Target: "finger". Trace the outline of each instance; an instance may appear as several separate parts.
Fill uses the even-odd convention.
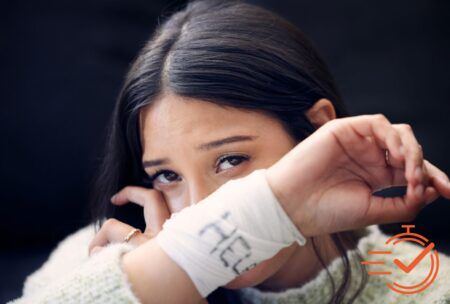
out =
[[[144,205],[144,203],[148,189],[142,187],[134,186],[128,186],[126,187],[125,187],[117,193],[111,198],[111,202],[116,205],[123,205],[130,202],[140,205],[142,208]]]
[[[447,198],[450,198],[450,186],[447,175],[436,167],[424,159],[422,168],[423,174],[422,182],[415,185],[408,184],[407,193],[409,200],[415,203],[422,203],[428,204],[437,199],[441,195]]]
[[[100,246],[95,246],[90,252],[90,254],[91,256],[99,252],[104,248]]]
[[[401,197],[388,197],[372,196],[367,213],[367,218],[371,220],[369,224],[380,224],[391,223],[401,221],[412,221],[418,213],[423,207],[437,199],[441,195],[442,195],[450,200],[450,183],[447,175],[429,162],[425,160],[424,162],[430,175],[429,179],[430,183],[427,187],[420,183],[416,188],[408,187],[405,195]]]
[[[434,187],[428,186],[425,191],[424,196],[423,194],[425,204],[429,204],[436,200],[439,196],[439,192]]]
[[[425,206],[425,202],[421,199],[418,203],[414,198],[414,195],[408,193],[400,197],[389,197],[371,196],[370,201],[369,208],[366,214],[367,214],[368,224],[384,224],[405,221],[412,221],[421,209]],[[428,193],[430,193],[429,189]]]
[[[379,113],[375,115],[363,115],[352,117],[343,118],[338,120],[334,123],[327,124],[332,128],[345,128],[344,132],[340,132],[339,140],[341,140],[342,145],[345,147],[359,141],[359,138],[355,139],[355,135],[361,138],[370,137],[374,139],[378,147],[382,149],[387,149],[389,152],[391,157],[398,159],[403,159],[402,144],[399,134],[392,126],[387,118]],[[384,154],[381,150],[379,154],[380,155],[379,159],[382,161],[382,165],[385,165],[385,159]]]
[[[427,185],[421,184],[423,183],[420,183],[413,186],[409,183],[407,186],[406,196],[408,201],[413,204],[419,204],[424,203],[424,194],[426,190]]]
[[[105,246],[110,243],[123,242],[125,237],[135,228],[125,223],[119,221],[113,218],[110,218],[103,224],[99,231],[94,237],[89,245],[88,249],[89,255],[94,247],[101,247]],[[141,233],[136,233],[128,242],[134,245],[139,245],[148,240],[147,236],[146,236]]]
[[[399,133],[405,151],[405,175],[407,179],[412,185],[413,187],[420,183],[426,184],[424,171],[423,162],[423,152],[421,147],[413,133],[411,126],[407,124],[397,124],[393,126]]]
[[[145,233],[155,236],[161,231],[164,223],[170,216],[170,212],[166,202],[161,192],[153,190],[144,202],[144,216],[146,224]]]
[[[156,236],[162,229],[162,225],[170,216],[170,211],[164,198],[162,193],[157,190],[134,186],[127,186],[117,193],[111,200],[113,204],[119,205],[123,205],[130,202],[140,205],[144,208],[144,216],[146,227],[144,233],[150,236]]]
[[[444,197],[448,199],[450,199],[450,185],[449,178],[445,173],[425,159],[424,162],[427,171],[428,171],[430,182],[429,182],[433,187],[437,191],[438,195],[442,195]]]

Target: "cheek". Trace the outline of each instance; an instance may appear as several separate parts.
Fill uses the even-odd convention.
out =
[[[187,206],[182,199],[170,199],[167,203],[168,208],[171,213],[179,212],[180,211],[186,207],[188,207]]]
[[[182,192],[180,191],[161,191],[167,206],[171,214],[172,213],[178,212],[180,211],[184,208],[188,206],[187,201]]]
[[[231,289],[236,289],[255,286],[261,283],[276,273],[288,260],[291,256],[295,250],[295,244],[279,251],[276,255],[269,259],[260,263],[254,268],[237,277],[223,287]]]

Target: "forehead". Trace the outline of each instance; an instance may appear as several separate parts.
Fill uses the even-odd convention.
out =
[[[141,112],[141,138],[144,151],[144,155],[153,152],[158,153],[166,147],[179,147],[197,145],[210,140],[215,140],[221,137],[233,135],[261,135],[281,128],[279,122],[273,118],[255,111],[250,111],[229,107],[224,107],[208,102],[200,100],[171,95],[167,95],[159,99]]]

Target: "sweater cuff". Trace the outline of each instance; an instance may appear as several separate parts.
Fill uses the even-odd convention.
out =
[[[25,297],[14,300],[9,304],[38,303],[130,303],[136,304],[140,303],[139,299],[132,293],[131,286],[125,273],[121,267],[121,259],[123,254],[135,248],[136,247],[128,243],[111,243],[99,252],[93,255],[84,263],[72,271],[60,277],[57,281],[47,286],[29,297]]]

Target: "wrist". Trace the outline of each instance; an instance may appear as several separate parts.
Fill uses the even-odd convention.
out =
[[[286,181],[285,173],[277,162],[266,170],[266,177],[268,184],[280,205],[296,227],[300,231],[303,236],[308,237],[314,236],[312,230],[307,223],[307,214],[306,210],[302,210],[302,203],[306,198],[303,199],[298,187],[293,187],[295,183],[283,182]]]

